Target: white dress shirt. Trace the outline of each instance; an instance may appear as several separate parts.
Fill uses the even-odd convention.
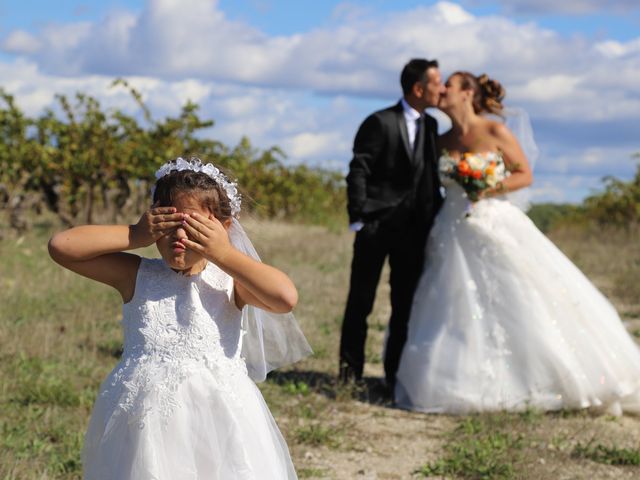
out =
[[[403,108],[403,112],[407,128],[408,133],[408,137],[411,149],[413,149],[417,130],[416,120],[420,118],[421,114],[416,110],[408,104],[404,98],[402,98],[401,103]]]

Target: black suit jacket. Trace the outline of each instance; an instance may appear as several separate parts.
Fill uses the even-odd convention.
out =
[[[376,220],[386,220],[400,213],[396,210],[410,211],[417,221],[430,225],[442,202],[438,177],[435,140],[437,133],[437,123],[433,117],[425,115],[425,123],[421,133],[416,136],[416,151],[412,151],[409,144],[406,124],[401,101],[394,106],[378,111],[367,117],[360,127],[354,140],[353,157],[350,163],[347,179],[348,210],[350,222],[360,221],[369,222]]]

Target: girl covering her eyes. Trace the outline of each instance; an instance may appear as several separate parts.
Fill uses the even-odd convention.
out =
[[[262,381],[269,370],[294,362],[312,352],[291,312],[298,300],[296,288],[285,273],[261,262],[238,220],[241,199],[234,185],[214,165],[180,158],[158,169],[152,207],[133,225],[85,225],[55,234],[49,242],[50,255],[60,266],[117,289],[123,300],[124,345],[122,358],[101,386],[85,438],[83,453],[84,479],[176,480],[187,479],[296,479],[296,474],[285,442],[254,381]],[[155,243],[162,259],[143,258],[126,252]]]

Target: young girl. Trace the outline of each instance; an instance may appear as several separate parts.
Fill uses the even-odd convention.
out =
[[[63,267],[117,289],[123,300],[124,351],[121,360],[101,386],[87,432],[83,454],[84,479],[134,480],[297,479],[285,442],[253,380],[262,381],[270,369],[295,361],[311,352],[290,311],[297,303],[297,291],[285,273],[260,262],[237,219],[241,201],[236,189],[218,169],[193,157],[189,162],[179,158],[158,169],[152,208],[143,214],[137,224],[129,226],[80,226],[54,235],[48,244],[51,257]],[[149,259],[123,252],[155,243],[163,259]]]

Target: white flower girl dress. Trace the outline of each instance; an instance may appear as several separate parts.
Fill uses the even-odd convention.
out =
[[[258,389],[247,373],[247,367],[241,353],[243,334],[240,311],[236,308],[233,297],[233,279],[210,262],[199,275],[184,276],[171,270],[162,260],[142,259],[138,273],[134,298],[123,307],[124,351],[121,360],[101,386],[86,436],[83,457],[85,479],[93,480],[280,480],[297,478],[286,444]]]

